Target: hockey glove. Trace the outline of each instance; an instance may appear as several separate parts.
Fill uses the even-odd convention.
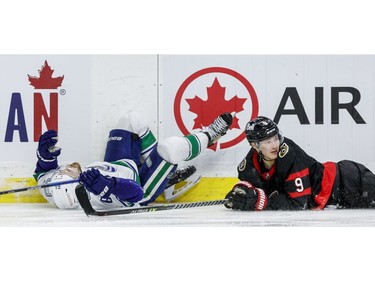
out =
[[[58,140],[57,132],[54,130],[49,130],[40,136],[39,140],[37,153],[38,159],[39,159],[46,162],[51,162],[56,159],[56,157],[60,155],[61,151],[60,147],[55,146]]]
[[[226,208],[235,210],[250,211],[254,210],[259,211],[265,209],[267,205],[267,197],[265,193],[262,189],[254,187],[247,181],[241,181],[236,183],[232,190],[229,192],[225,198],[229,200],[224,204]]]
[[[59,156],[61,152],[61,148],[56,146],[58,139],[57,132],[54,130],[48,130],[40,136],[38,144],[37,152],[37,159],[38,157],[37,166],[35,172],[36,173],[47,171],[58,168],[57,160],[57,156]]]
[[[111,194],[115,186],[115,179],[111,177],[106,177],[101,174],[97,169],[93,168],[92,169],[85,171],[80,174],[80,181],[85,187],[88,191],[96,195],[99,195],[101,199],[108,199]]]

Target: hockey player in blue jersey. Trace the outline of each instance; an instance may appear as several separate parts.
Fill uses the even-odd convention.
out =
[[[163,193],[173,179],[171,177],[176,175],[177,166],[180,162],[194,159],[205,149],[218,141],[221,136],[225,135],[232,123],[233,116],[226,112],[217,118],[206,128],[199,132],[181,137],[174,136],[158,142],[147,125],[143,123],[141,118],[134,113],[130,113],[124,118],[120,119],[117,128],[110,131],[105,152],[104,161],[98,161],[81,168],[80,164],[76,162],[66,165],[59,166],[57,159],[61,152],[60,148],[56,146],[58,140],[56,131],[50,130],[44,133],[40,138],[37,151],[38,158],[34,174],[34,178],[41,184],[77,179],[83,184],[87,191],[92,205],[102,209],[108,209],[138,205],[146,205],[154,201],[159,195]],[[43,196],[51,203],[62,209],[75,208],[79,206],[75,193],[76,183],[45,188],[40,190]]]

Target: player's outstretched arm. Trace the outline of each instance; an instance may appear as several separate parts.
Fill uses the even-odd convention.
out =
[[[61,148],[56,146],[58,140],[58,136],[56,130],[48,130],[40,136],[36,153],[38,158],[35,171],[34,177],[38,177],[41,173],[49,171],[58,168],[58,163],[57,158],[61,152]]]
[[[92,193],[98,196],[105,201],[113,194],[120,200],[135,203],[139,201],[143,198],[143,190],[141,186],[133,180],[115,177],[109,177],[102,175],[97,169],[93,168],[92,169],[85,171],[80,174],[80,180],[87,190]]]

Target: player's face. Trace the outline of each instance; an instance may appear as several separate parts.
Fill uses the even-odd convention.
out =
[[[278,135],[276,135],[274,136],[269,138],[265,140],[259,142],[259,148],[266,159],[275,160],[277,159],[279,150],[280,142]]]
[[[79,174],[80,174],[81,170],[80,164],[76,162],[75,162],[68,165],[62,170],[60,172],[61,175],[66,175],[74,179],[78,178]]]

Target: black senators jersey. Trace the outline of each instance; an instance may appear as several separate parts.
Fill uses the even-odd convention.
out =
[[[266,169],[259,154],[252,148],[237,168],[238,172],[238,178],[249,182],[256,187],[262,188],[269,197],[267,209],[297,210],[299,209],[316,208],[323,209],[330,197],[336,174],[336,164],[331,162],[322,164],[309,155],[290,139],[285,138],[283,143],[281,144],[277,159],[274,166],[270,170]]]

